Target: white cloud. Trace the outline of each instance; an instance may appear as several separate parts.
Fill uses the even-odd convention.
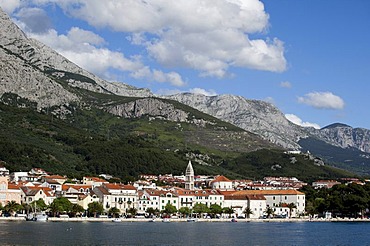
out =
[[[297,125],[304,127],[312,127],[316,129],[320,129],[321,128],[318,124],[314,123],[307,122],[303,122],[302,119],[297,116],[293,114],[285,114],[285,116],[288,120]]]
[[[14,10],[21,6],[21,0],[0,0],[0,5],[2,9],[6,12],[10,14],[14,12]]]
[[[201,94],[207,96],[214,96],[218,95],[215,90],[212,89],[208,90],[200,88],[192,88],[187,91],[175,89],[162,89],[156,92],[157,95],[172,95],[189,92],[192,93],[197,94]]]
[[[258,33],[264,34],[268,26],[269,15],[265,12],[263,3],[258,0],[178,0],[174,1],[158,0],[143,1],[131,0],[120,1],[112,0],[32,0],[37,4],[53,3],[57,4],[69,15],[86,21],[94,27],[103,28],[107,27],[115,31],[131,33],[132,44],[141,45],[147,50],[148,54],[163,66],[172,67],[183,67],[198,70],[201,76],[212,76],[221,78],[227,75],[230,66],[277,72],[285,71],[286,67],[283,42],[275,38],[271,39],[250,39],[249,34]]]
[[[217,94],[213,89],[207,90],[200,88],[193,88],[188,91],[195,94],[201,94],[207,96],[216,96]]]
[[[24,24],[24,28],[27,32],[38,33],[43,33],[49,31],[52,27],[52,23],[46,12],[42,9],[38,8],[23,8],[18,12],[17,12],[15,16]]]
[[[264,101],[272,104],[275,105],[275,101],[273,97],[268,97],[264,99]]]
[[[67,58],[81,67],[106,79],[113,77],[110,73],[111,69],[115,69],[121,71],[129,73],[131,77],[138,79],[144,79],[164,83],[169,83],[175,86],[183,86],[185,83],[179,74],[174,72],[165,73],[165,72],[157,70],[152,70],[141,62],[141,57],[139,56],[126,57],[123,53],[110,50],[104,47],[105,41],[103,38],[93,32],[84,30],[77,27],[72,27],[66,35],[59,35],[56,30],[52,29],[45,33],[28,33],[29,36],[38,40],[48,45]]]
[[[287,88],[291,88],[292,86],[290,82],[286,81],[280,83],[280,87]]]
[[[313,93],[309,93],[302,97],[298,97],[298,102],[301,103],[309,105],[319,109],[333,109],[337,110],[339,109],[343,109],[345,105],[344,100],[338,96],[330,92],[311,92]]]

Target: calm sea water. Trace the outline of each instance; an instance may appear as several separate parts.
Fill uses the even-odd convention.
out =
[[[370,245],[370,223],[342,222],[338,223],[334,222],[306,222],[282,223],[272,222],[250,223],[240,222],[236,223],[226,222],[204,223],[198,222],[193,223],[179,222],[164,223],[160,222],[151,223],[147,222],[124,222],[120,223],[108,222],[0,222],[0,245]]]

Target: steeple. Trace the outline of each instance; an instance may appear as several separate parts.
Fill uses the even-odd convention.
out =
[[[194,190],[194,171],[190,160],[189,159],[188,165],[186,169],[185,178],[185,189],[190,190]]]

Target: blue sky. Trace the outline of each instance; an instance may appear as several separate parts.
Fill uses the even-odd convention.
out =
[[[223,94],[235,94],[251,99],[267,100],[277,106],[290,120],[300,125],[322,127],[338,121],[356,127],[370,128],[370,123],[367,109],[370,104],[370,1],[364,0],[210,0],[146,0],[121,0],[0,0],[0,5],[28,35],[45,43],[82,67],[109,81],[119,81],[139,87],[146,87],[158,94],[168,94],[189,91],[208,95]]]

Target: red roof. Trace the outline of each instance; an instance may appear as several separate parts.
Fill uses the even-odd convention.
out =
[[[211,181],[211,183],[218,182],[233,182],[224,176],[220,175],[218,176],[216,176],[214,180]]]

